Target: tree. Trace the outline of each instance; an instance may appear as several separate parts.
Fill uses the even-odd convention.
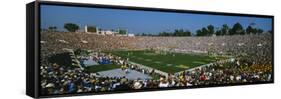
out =
[[[188,30],[184,31],[183,29],[176,29],[173,34],[173,36],[191,36],[191,32]]]
[[[65,23],[64,26],[65,29],[70,32],[76,32],[79,28],[79,26],[73,23]]]
[[[180,33],[184,33],[183,32],[182,28],[181,30],[175,29],[174,34],[173,32],[173,36],[180,36],[182,34]]]
[[[245,34],[245,32],[242,25],[241,24],[237,22],[235,25],[234,23],[234,25],[230,32],[230,35],[241,34]]]
[[[166,32],[161,32],[160,31],[159,36],[171,36],[173,34]]]
[[[127,30],[121,29],[119,29],[119,34],[127,34]]]
[[[179,29],[175,29],[175,31],[173,32],[161,32],[157,35],[153,35],[156,36],[191,36],[192,33],[188,30]]]
[[[222,27],[221,31],[221,35],[229,35],[229,28],[227,24],[223,24]]]
[[[204,36],[204,35],[201,29],[200,29],[196,31],[196,36]]]
[[[146,33],[142,33],[141,36],[147,36],[147,34]]]
[[[261,29],[257,29],[257,33],[259,34],[263,33],[263,30]]]
[[[203,28],[196,31],[197,35],[196,33],[196,36],[206,36],[208,33],[209,32],[208,29],[207,30],[204,26]]]
[[[202,32],[203,36],[209,35],[208,34],[208,28],[207,30],[204,26],[204,28],[202,28]]]
[[[188,30],[178,29],[177,28],[173,34],[173,36],[191,36],[191,32]]]
[[[189,30],[185,30],[184,35],[185,36],[191,36],[192,34]]]
[[[210,36],[214,34],[215,33],[214,26],[212,25],[208,25],[207,27],[208,31],[207,35]]]
[[[223,35],[222,31],[220,30],[218,30],[214,33],[217,35]]]
[[[246,33],[249,34],[255,34],[255,30],[252,26],[248,26],[246,29]]]
[[[48,29],[50,32],[54,32],[57,31],[57,27],[55,26],[49,26]]]

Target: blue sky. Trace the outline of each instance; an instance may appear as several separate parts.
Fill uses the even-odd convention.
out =
[[[214,25],[216,27],[220,27],[224,24],[227,24],[230,28],[234,24],[238,22],[245,28],[252,23],[256,23],[256,27],[263,29],[265,31],[271,30],[272,26],[272,20],[269,18],[259,18],[251,17],[231,16],[210,15],[198,14],[177,13],[165,12],[157,12],[147,11],[127,10],[113,9],[97,8],[75,7],[65,6],[45,5],[41,5],[41,28],[47,28],[50,26],[57,26],[59,30],[64,30],[63,27],[64,23],[75,23],[79,25],[82,30],[85,25],[93,25],[99,27],[103,29],[116,29],[120,28],[124,29],[128,29],[129,33],[158,33],[164,31],[173,31],[176,29],[182,29],[189,30],[194,33],[197,30],[210,24]]]

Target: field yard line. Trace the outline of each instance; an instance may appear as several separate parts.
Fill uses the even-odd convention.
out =
[[[161,71],[157,69],[152,68],[144,65],[140,64],[130,61],[127,62],[135,65],[138,65],[138,68],[139,66],[142,70],[142,68],[147,69],[151,71],[154,69],[154,72],[159,74],[162,75],[166,76],[167,78],[168,74],[168,73]]]
[[[206,64],[199,66],[189,69],[185,70],[184,71],[192,71],[196,69],[208,66],[216,63],[220,63],[229,62],[233,60],[235,58],[229,58],[231,59],[227,59],[214,62],[207,64]],[[178,75],[183,72],[183,71],[179,71],[181,72],[174,73],[174,75]]]

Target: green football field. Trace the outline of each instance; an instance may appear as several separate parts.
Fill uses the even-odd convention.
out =
[[[130,61],[147,66],[163,71],[169,73],[173,73],[181,71],[192,68],[198,66],[206,64],[217,61],[223,59],[223,57],[214,57],[206,55],[198,54],[193,54],[173,53],[164,53],[147,50],[143,50],[139,51],[115,51],[107,52],[105,53],[110,53],[117,56],[124,58],[128,58],[129,60]]]

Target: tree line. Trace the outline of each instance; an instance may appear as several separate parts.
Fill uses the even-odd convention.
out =
[[[245,29],[244,30],[243,26],[238,22],[234,24],[233,27],[229,27],[227,24],[223,24],[221,28],[216,28],[212,25],[208,25],[207,27],[204,27],[196,31],[196,36],[207,36],[218,35],[216,36],[225,35],[236,35],[253,34],[259,34],[264,33],[264,30],[263,30],[259,28],[254,27],[254,24],[256,23],[252,23]],[[272,33],[272,31],[268,31],[266,32]]]
[[[137,35],[144,36],[210,36],[217,35],[215,36],[232,35],[237,35],[254,34],[260,34],[265,32],[265,31],[259,28],[254,27],[255,23],[252,23],[244,29],[244,27],[238,22],[231,27],[226,24],[224,24],[220,27],[217,27],[217,28],[212,25],[211,24],[205,27],[200,28],[202,29],[195,30],[197,31],[193,34],[188,30],[179,29],[175,29],[175,31],[173,32],[161,32],[157,34],[147,34],[145,33],[139,34]],[[272,31],[267,31],[267,32],[272,34]]]
[[[72,23],[65,23],[64,25],[64,29],[65,29],[69,32],[77,32],[75,31],[79,30],[80,27],[76,24]],[[57,32],[60,31],[56,29],[59,29],[55,26],[50,26],[46,29],[41,29],[41,31],[53,32]]]
[[[260,34],[265,32],[264,30],[254,27],[255,23],[252,23],[245,28],[238,22],[231,27],[226,24],[224,24],[220,27],[217,27],[217,28],[212,25],[211,24],[205,27],[203,27],[200,29],[196,30],[196,34],[195,32],[194,34],[188,30],[180,29],[176,29],[172,32],[166,32],[166,31],[155,34],[146,33],[136,34],[136,36],[210,36],[217,35],[215,36],[226,35],[236,35],[253,34]],[[76,32],[80,28],[77,24],[71,23],[65,23],[64,25],[64,29],[65,29],[69,32]],[[57,31],[57,27],[53,26],[49,26],[47,30],[52,32]],[[120,33],[126,33],[126,31],[120,30]],[[267,31],[268,33],[272,33],[272,31]]]
[[[145,33],[138,34],[135,36],[192,36],[192,33],[188,30],[179,29],[175,29],[174,32],[164,32],[166,31],[162,32],[161,32],[157,34]]]
[[[65,23],[64,25],[64,29],[65,29],[69,32],[75,32],[79,30],[80,29],[79,25],[72,23]],[[58,31],[56,26],[49,26],[47,30],[47,31],[52,32],[57,32]],[[97,31],[95,26],[88,26],[88,31],[94,32],[98,32]],[[118,29],[118,33],[121,34],[127,34],[127,30],[122,29]]]

